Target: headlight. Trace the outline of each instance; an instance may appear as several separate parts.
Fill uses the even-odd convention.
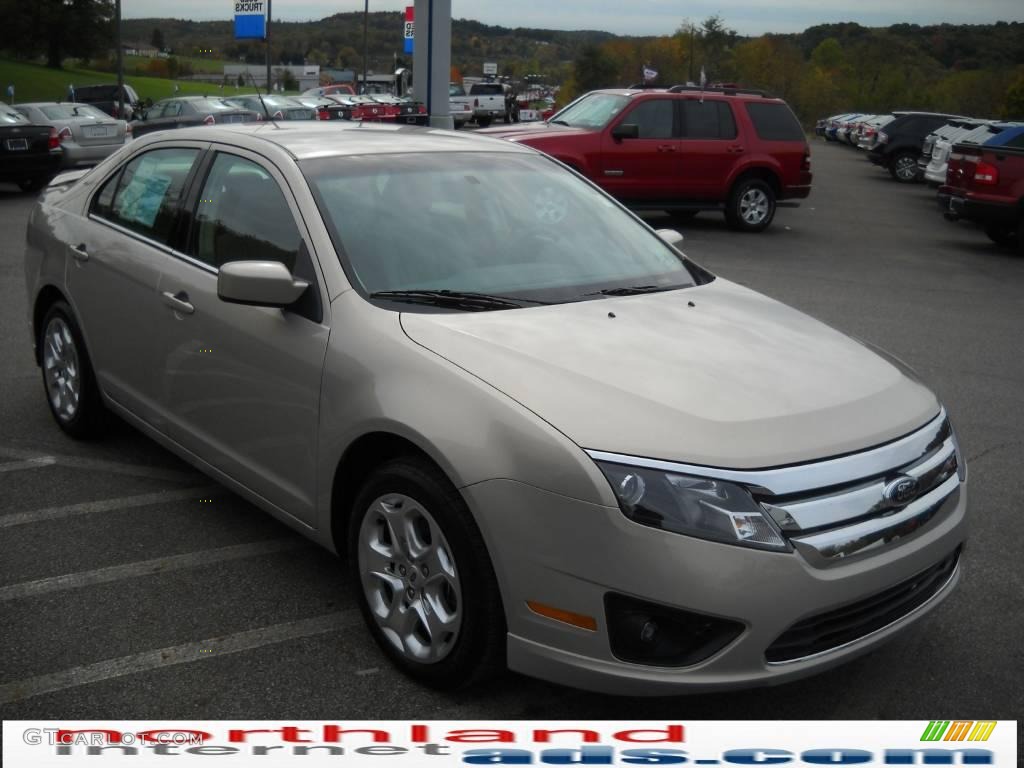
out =
[[[637,523],[668,531],[725,543],[779,551],[790,549],[777,527],[769,518],[747,490],[736,484],[720,480],[665,472],[632,466],[598,461],[598,465],[610,483],[623,513]]]

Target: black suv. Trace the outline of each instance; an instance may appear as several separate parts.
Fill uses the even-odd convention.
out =
[[[896,119],[887,124],[878,134],[878,141],[868,154],[868,159],[876,165],[887,168],[895,180],[904,183],[911,183],[918,180],[918,159],[921,154],[924,141],[927,136],[958,116],[944,114],[921,112],[894,112]]]

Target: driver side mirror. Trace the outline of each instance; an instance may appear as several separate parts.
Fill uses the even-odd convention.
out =
[[[639,139],[639,126],[636,124],[618,124],[611,132],[612,138],[618,141],[625,139]]]
[[[684,236],[676,230],[672,229],[656,229],[656,234],[667,244],[678,250],[680,250],[684,241]]]
[[[309,287],[309,282],[294,278],[284,263],[274,261],[234,261],[223,264],[219,269],[217,285],[218,298],[226,302],[246,305],[283,308],[295,303]]]

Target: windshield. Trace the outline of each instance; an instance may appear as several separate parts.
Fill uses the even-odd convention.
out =
[[[226,100],[211,98],[197,99],[191,102],[196,111],[202,113],[211,113],[221,111],[234,111],[239,109],[238,105],[232,103]]]
[[[687,287],[705,279],[705,274],[688,263],[645,226],[597,189],[544,157],[515,153],[448,153],[321,158],[300,162],[352,283],[366,295],[387,291],[441,291],[472,292],[539,303],[558,303],[605,296],[601,292],[642,287],[645,292]]]
[[[593,93],[568,106],[552,118],[552,122],[562,123],[574,127],[593,129],[599,129],[608,124],[611,119],[621,112],[628,102],[630,97],[621,95],[601,93]]]

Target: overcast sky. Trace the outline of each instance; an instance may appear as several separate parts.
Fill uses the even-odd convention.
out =
[[[743,34],[755,35],[767,32],[794,32],[823,22],[856,21],[867,26],[885,26],[896,23],[989,23],[999,20],[1024,22],[1024,2],[1017,0],[825,0],[561,0],[452,0],[453,16],[497,25],[566,29],[599,29],[621,34],[665,34],[674,31],[684,17],[698,20],[719,12],[728,25]],[[233,0],[122,0],[124,17],[170,17],[200,19],[229,19],[233,13]],[[273,0],[273,17],[289,20],[319,19],[338,12],[363,10],[363,0]],[[413,4],[413,0],[370,0],[370,10],[397,10]]]

